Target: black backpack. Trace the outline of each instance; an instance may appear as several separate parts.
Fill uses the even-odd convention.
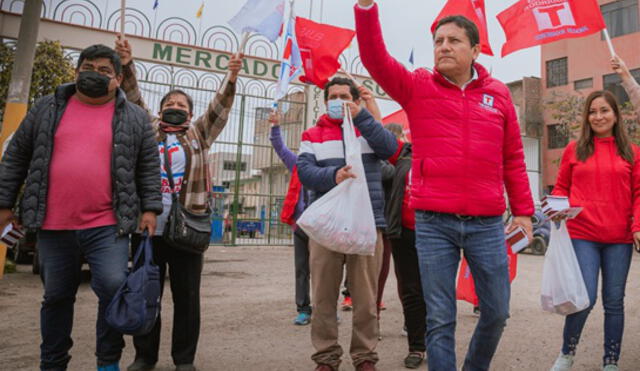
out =
[[[106,310],[105,319],[112,328],[129,335],[144,335],[151,331],[160,312],[160,294],[161,290],[159,268],[152,262],[152,247],[151,238],[145,232],[143,239],[136,252],[130,272],[126,280],[118,290]]]

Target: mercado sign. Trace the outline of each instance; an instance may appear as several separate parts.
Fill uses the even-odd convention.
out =
[[[229,52],[197,47],[191,45],[168,42],[139,36],[126,35],[132,46],[135,58],[139,60],[171,65],[212,72],[224,73],[227,69],[228,62],[231,56]],[[101,29],[62,22],[41,17],[38,41],[49,40],[59,40],[64,47],[78,50],[82,50],[89,45],[100,43],[107,45],[113,45],[116,36],[115,32]],[[258,79],[277,81],[280,68],[280,62],[276,60],[247,56],[244,60],[241,76]],[[20,26],[21,15],[0,10],[0,37],[12,39],[17,39]],[[376,98],[385,99],[391,99],[378,84],[368,77],[355,74],[356,79],[373,92]],[[298,79],[293,83],[302,84]]]
[[[219,71],[226,71],[231,54],[225,52],[208,49],[174,45],[160,42],[154,42],[151,59],[153,61],[159,63],[182,65],[203,69]],[[258,79],[277,80],[280,72],[280,62],[266,59],[248,57],[244,59],[241,75]],[[377,98],[386,99],[390,99],[381,87],[370,78],[362,76],[353,76],[374,93]],[[295,83],[301,83],[297,79]]]

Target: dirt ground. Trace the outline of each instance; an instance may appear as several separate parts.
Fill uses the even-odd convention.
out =
[[[290,247],[227,248],[215,247],[207,251],[202,284],[202,327],[196,365],[201,370],[313,370],[314,364],[309,358],[312,352],[308,326],[300,327],[291,324],[296,312],[293,302],[293,253]],[[493,370],[548,370],[560,350],[563,317],[543,312],[538,303],[543,257],[520,255],[517,277],[513,285],[511,316],[493,364]],[[42,293],[40,278],[31,274],[29,266],[19,266],[19,273],[6,275],[0,286],[0,370],[37,370],[39,356],[39,309]],[[407,351],[406,338],[401,336],[402,320],[401,308],[395,289],[396,281],[392,270],[388,281],[384,300],[388,309],[382,313],[381,327],[383,338],[378,347],[380,357],[379,370],[403,370],[402,361]],[[76,304],[72,356],[69,370],[94,370],[94,332],[97,299],[85,281],[80,288]],[[640,370],[640,298],[640,255],[634,259],[629,277],[626,301],[626,327],[620,364],[621,370]],[[600,370],[603,335],[603,312],[599,301],[588,322],[579,348],[574,370]],[[469,304],[459,303],[457,338],[458,364],[462,361],[476,319]],[[164,299],[162,343],[158,371],[173,370],[170,354],[170,335],[172,311],[171,298],[168,294]],[[348,347],[351,328],[351,312],[339,312],[342,319],[340,327],[341,344]],[[134,356],[130,337],[126,337],[127,345],[121,363],[124,370]],[[342,370],[354,370],[347,355],[342,365]]]

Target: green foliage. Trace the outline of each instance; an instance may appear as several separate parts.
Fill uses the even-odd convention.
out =
[[[74,81],[75,77],[74,68],[71,57],[64,57],[64,49],[58,41],[44,41],[37,44],[35,55],[29,97],[29,104],[31,104],[37,99],[54,92],[56,87],[61,84]],[[15,43],[0,43],[0,115],[3,113],[7,97],[8,89],[14,62],[15,52]]]
[[[549,112],[555,123],[561,125],[561,129],[569,139],[577,139],[582,123],[582,118],[586,97],[581,95],[575,94],[558,93],[554,92],[552,97],[548,101],[544,103],[545,110]],[[627,102],[620,107],[622,119],[634,143],[640,144],[640,134],[638,118],[630,102]]]

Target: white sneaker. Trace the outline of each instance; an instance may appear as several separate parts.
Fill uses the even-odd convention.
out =
[[[551,371],[567,371],[571,370],[572,365],[574,361],[573,360],[574,356],[572,355],[568,355],[560,354],[556,360],[554,364],[551,369]]]
[[[603,367],[603,371],[619,371],[619,369],[617,365],[610,364]]]

